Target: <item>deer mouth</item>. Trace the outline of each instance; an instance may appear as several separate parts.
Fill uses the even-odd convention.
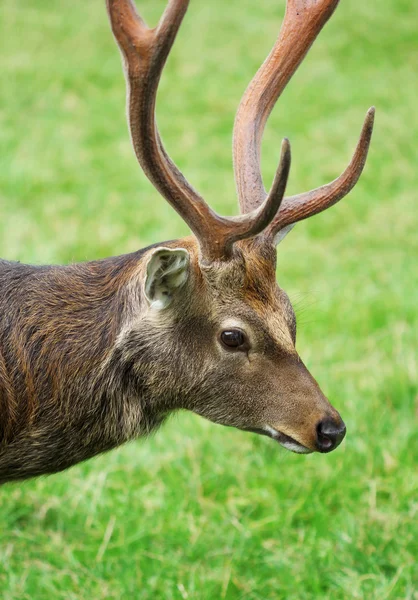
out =
[[[312,450],[301,444],[293,438],[289,436],[270,426],[267,425],[261,428],[247,428],[244,430],[249,431],[270,437],[276,441],[282,446],[288,450],[300,454],[307,454],[312,453]]]

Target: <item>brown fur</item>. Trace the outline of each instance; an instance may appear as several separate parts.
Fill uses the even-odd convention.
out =
[[[173,410],[189,409],[215,422],[246,429],[259,428],[264,422],[274,426],[313,449],[316,423],[326,415],[336,415],[300,361],[294,348],[294,315],[287,297],[275,283],[275,253],[273,248],[258,247],[256,243],[242,242],[237,246],[234,259],[203,267],[199,265],[198,245],[193,237],[163,245],[189,250],[191,261],[188,283],[176,294],[172,306],[162,311],[152,310],[144,295],[144,279],[147,261],[154,247],[129,255],[65,267],[35,267],[0,261],[0,482],[58,471],[154,429]],[[218,335],[224,324],[237,317],[242,321],[252,341],[253,351],[247,356],[226,351],[219,346]]]

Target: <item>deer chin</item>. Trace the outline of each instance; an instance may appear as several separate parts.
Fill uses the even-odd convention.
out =
[[[295,453],[302,454],[309,454],[313,452],[312,450],[301,444],[293,438],[268,425],[266,425],[260,428],[246,428],[245,430],[260,434],[265,435],[275,440],[282,446],[288,450]]]

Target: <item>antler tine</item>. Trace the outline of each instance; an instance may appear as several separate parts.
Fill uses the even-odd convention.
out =
[[[273,222],[274,218],[279,214],[285,191],[291,164],[291,153],[289,141],[285,138],[282,143],[281,156],[280,161],[271,190],[263,203],[249,214],[243,215],[234,219],[237,224],[232,231],[230,243],[243,239],[257,235],[267,228]],[[246,225],[240,228],[238,224]],[[250,223],[248,218],[250,216]]]
[[[266,194],[264,189],[260,167],[260,156],[261,140],[266,122],[277,100],[322,28],[335,10],[339,0],[287,0],[286,13],[277,41],[269,55],[248,86],[237,111],[234,128],[234,140],[233,144],[235,177],[241,212],[246,213],[258,206],[264,199]]]
[[[107,7],[113,33],[123,56],[128,89],[128,114],[132,143],[139,162],[147,176],[166,199],[181,215],[195,234],[199,237],[203,234],[202,227],[202,218],[210,218],[210,209],[199,195],[184,178],[164,151],[155,120],[155,107],[157,90],[162,71],[189,3],[188,0],[171,0],[156,29],[149,29],[137,12],[132,0],[107,0]]]
[[[157,189],[184,219],[198,239],[203,260],[207,262],[230,257],[234,241],[255,236],[270,224],[278,211],[285,190],[290,164],[290,148],[288,142],[284,143],[281,162],[272,192],[263,204],[249,214],[236,218],[228,218],[217,215],[187,181],[171,160],[163,147],[155,119],[155,108],[158,85],[165,63],[189,4],[189,0],[170,0],[157,28],[149,29],[137,13],[132,0],[106,0],[112,30],[123,56],[128,90],[128,110],[131,138],[137,158],[145,173]]]
[[[344,172],[336,179],[328,184],[305,193],[285,198],[281,205],[280,210],[266,232],[267,237],[274,237],[286,227],[306,218],[323,211],[331,206],[347,195],[357,182],[365,165],[372,135],[374,120],[375,110],[372,106],[367,113],[358,143],[350,163]],[[281,235],[278,242],[285,236]]]

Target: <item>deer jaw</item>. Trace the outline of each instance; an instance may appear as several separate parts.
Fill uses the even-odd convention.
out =
[[[136,316],[125,325],[117,341],[117,348],[123,362],[135,363],[135,375],[141,383],[141,394],[146,389],[152,390],[154,406],[164,415],[173,410],[184,409],[190,410],[216,423],[269,435],[290,450],[301,453],[323,450],[318,444],[318,424],[328,419],[343,427],[340,416],[327,400],[297,354],[295,347],[296,330],[294,313],[286,293],[278,287],[275,278],[275,251],[253,242],[241,242],[232,260],[202,266],[199,261],[199,248],[195,238],[189,238],[151,249],[144,259],[138,282],[145,280],[142,291],[142,301],[138,303]],[[145,273],[156,270],[155,257],[164,254],[168,272],[175,275],[172,282],[161,270],[162,286],[170,300],[165,307],[146,293],[152,286],[157,297],[159,281],[146,279]],[[221,333],[237,329],[244,334],[247,346],[242,350],[231,349],[222,344]],[[184,271],[180,273],[167,261],[171,251],[174,263],[182,252],[189,258],[183,262]],[[136,314],[133,305],[129,313]],[[135,293],[133,303],[137,302],[138,297]]]

